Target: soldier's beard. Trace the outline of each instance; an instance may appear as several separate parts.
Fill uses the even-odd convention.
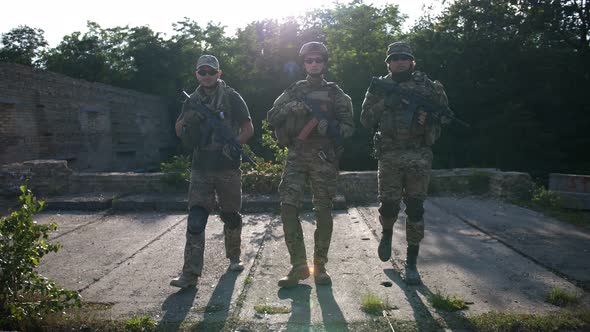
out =
[[[323,73],[324,72],[314,73],[308,73],[310,72],[306,73],[311,77],[314,78],[318,78],[322,77]]]
[[[401,72],[391,72],[392,76],[392,79],[397,82],[403,82],[407,81],[411,79],[413,70],[413,65],[412,67],[405,71]]]

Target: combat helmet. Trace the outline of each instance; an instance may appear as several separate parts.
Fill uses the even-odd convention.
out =
[[[314,42],[309,42],[304,44],[301,48],[299,54],[300,58],[303,59],[305,55],[312,53],[320,53],[326,62],[328,59],[328,50],[326,46],[322,43],[313,41]]]
[[[405,55],[410,56],[413,60],[414,58],[413,51],[409,43],[403,41],[399,41],[393,43],[389,45],[387,50],[385,62],[387,62],[389,58],[393,55]]]

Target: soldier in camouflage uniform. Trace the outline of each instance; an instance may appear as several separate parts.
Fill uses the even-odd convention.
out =
[[[448,120],[443,117],[436,117],[423,111],[418,107],[415,111],[411,106],[412,100],[401,94],[382,95],[369,88],[364,99],[360,121],[368,129],[375,130],[374,143],[375,153],[378,159],[378,188],[380,204],[379,213],[379,220],[382,226],[382,236],[378,249],[378,255],[382,261],[388,261],[391,255],[393,227],[398,215],[402,197],[406,206],[407,221],[406,226],[407,245],[406,282],[412,285],[420,284],[421,280],[416,265],[420,242],[424,236],[423,205],[427,193],[433,156],[431,147],[439,137],[441,132],[441,123]],[[379,78],[381,82],[396,84],[403,91],[410,91],[426,98],[437,105],[446,106],[448,101],[442,85],[437,81],[431,81],[424,73],[414,70],[415,62],[411,46],[405,42],[396,42],[388,46],[385,60],[390,74]]]
[[[196,76],[200,84],[185,102],[175,125],[176,133],[184,143],[194,146],[188,202],[189,211],[182,274],[170,282],[172,286],[186,288],[195,286],[202,271],[205,242],[205,230],[209,215],[217,206],[220,211],[220,217],[224,225],[226,257],[230,260],[229,270],[240,271],[244,269],[240,256],[242,218],[239,212],[241,205],[241,182],[240,157],[231,154],[227,145],[223,144],[218,132],[209,130],[210,124],[204,115],[195,111],[191,102],[202,102],[217,118],[218,116],[240,144],[244,144],[253,134],[253,128],[247,105],[239,94],[220,79],[221,72],[217,58],[211,55],[203,55],[198,59]]]
[[[326,269],[333,225],[331,212],[339,169],[338,163],[341,150],[341,139],[350,137],[354,131],[353,114],[351,99],[335,83],[326,81],[323,76],[327,67],[328,51],[325,45],[319,42],[310,42],[303,45],[300,51],[300,56],[307,75],[306,79],[296,82],[288,88],[277,98],[267,116],[268,121],[274,129],[280,145],[289,147],[287,160],[279,189],[281,200],[281,218],[287,246],[292,267],[288,275],[277,282],[280,287],[293,287],[310,275],[299,214],[307,180],[311,183],[314,209],[316,217],[316,229],[314,235],[314,265],[313,272],[316,284],[331,285],[331,278]]]

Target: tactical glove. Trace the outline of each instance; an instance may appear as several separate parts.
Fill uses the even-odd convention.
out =
[[[189,110],[186,114],[185,116],[187,121],[195,120],[199,121],[203,121],[207,118],[203,114],[194,110]]]
[[[283,106],[287,109],[288,109],[296,115],[304,115],[308,113],[308,107],[303,103],[299,101],[292,101]]]
[[[327,135],[328,125],[328,121],[325,119],[323,119],[319,121],[317,125],[317,130],[320,135],[325,136]]]

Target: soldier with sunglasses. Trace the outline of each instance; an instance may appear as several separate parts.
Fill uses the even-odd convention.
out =
[[[227,140],[217,136],[220,132],[207,130],[208,123],[204,115],[192,109],[195,103],[203,105],[228,128],[240,144],[245,144],[253,134],[253,128],[248,108],[240,94],[226,84],[220,77],[222,72],[216,57],[212,55],[202,55],[197,62],[196,78],[200,84],[183,105],[181,113],[176,122],[176,134],[180,137],[200,137],[194,145],[188,203],[189,212],[187,226],[183,268],[181,275],[170,282],[172,286],[183,288],[195,287],[202,271],[205,245],[205,230],[209,215],[215,208],[219,208],[219,216],[224,225],[224,235],[226,255],[230,262],[229,271],[240,271],[244,269],[240,256],[242,218],[239,212],[241,208],[241,181],[240,158],[227,152],[228,147],[224,144]],[[192,135],[186,131],[196,131],[208,133],[205,138],[200,135]]]
[[[360,121],[368,129],[375,131],[374,140],[375,154],[378,160],[378,188],[380,204],[379,213],[379,220],[382,227],[382,236],[378,249],[378,256],[383,262],[391,258],[393,227],[397,219],[401,200],[405,202],[407,219],[406,224],[407,252],[406,269],[406,284],[417,285],[422,282],[416,266],[420,242],[424,236],[423,203],[427,195],[433,156],[431,147],[441,134],[441,123],[449,121],[444,116],[436,117],[420,109],[420,105],[411,105],[415,102],[409,95],[418,95],[442,107],[449,104],[441,82],[431,80],[423,73],[414,69],[416,64],[411,46],[406,42],[399,41],[388,46],[385,60],[389,73],[378,79],[382,85],[389,84],[396,87],[389,96],[369,88],[364,99]]]
[[[308,42],[301,47],[299,54],[307,75],[306,79],[296,82],[288,88],[277,98],[267,116],[269,123],[274,129],[280,145],[288,147],[288,156],[279,189],[281,200],[281,219],[285,236],[285,240],[290,257],[291,271],[278,282],[279,287],[295,287],[299,281],[310,276],[301,223],[299,217],[305,188],[308,181],[311,185],[316,222],[316,229],[314,235],[314,254],[312,271],[316,283],[320,285],[331,285],[331,278],[326,269],[333,225],[333,219],[331,213],[339,169],[338,162],[342,139],[350,137],[354,131],[353,112],[351,100],[335,83],[326,81],[324,77],[327,67],[328,51],[325,45],[319,42]]]

